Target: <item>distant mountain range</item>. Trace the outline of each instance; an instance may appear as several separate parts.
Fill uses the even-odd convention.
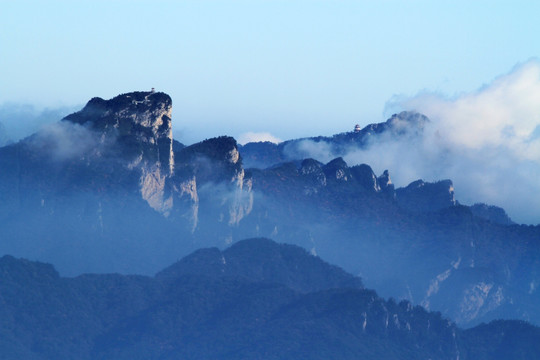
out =
[[[437,313],[429,312],[406,301],[383,300],[374,291],[364,289],[360,279],[328,264],[299,247],[276,243],[266,239],[251,239],[239,242],[223,251],[214,248],[200,249],[158,273],[155,277],[111,274],[78,276],[73,278],[60,277],[51,265],[5,256],[0,259],[0,358],[5,359],[267,359],[299,358],[310,359],[513,359],[531,359],[540,357],[540,328],[518,321],[497,321],[467,330],[460,329]]]
[[[518,319],[540,324],[540,296],[537,288],[540,283],[540,226],[515,225],[503,209],[483,204],[464,206],[455,201],[453,182],[447,179],[432,183],[419,180],[397,190],[391,180],[391,169],[378,175],[366,164],[350,166],[341,157],[325,162],[303,157],[303,139],[288,141],[278,145],[267,143],[247,144],[241,148],[232,137],[223,136],[187,146],[172,139],[171,122],[172,101],[167,94],[151,92],[133,92],[107,100],[94,98],[80,111],[21,141],[0,148],[0,253],[53,263],[62,275],[73,276],[85,273],[117,273],[152,275],[191,252],[204,247],[223,248],[245,238],[263,237],[290,244],[296,244],[362,278],[365,284],[383,296],[407,301],[441,313],[465,328],[496,319]],[[428,119],[421,114],[406,112],[392,116],[386,123],[370,125],[357,131],[308,140],[323,143],[335,155],[348,148],[365,146],[371,136],[419,137]]]

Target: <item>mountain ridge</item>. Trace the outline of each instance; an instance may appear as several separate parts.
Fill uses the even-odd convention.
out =
[[[455,202],[453,184],[448,180],[433,184],[420,180],[404,188],[395,188],[388,170],[377,176],[368,164],[350,166],[340,157],[323,162],[310,158],[280,163],[266,169],[246,168],[240,147],[232,137],[224,136],[185,146],[170,138],[170,97],[159,93],[139,92],[124,94],[111,100],[93,99],[86,110],[72,115],[46,131],[0,149],[0,223],[3,229],[0,252],[54,263],[61,274],[75,275],[87,272],[110,272],[152,274],[178,258],[202,247],[225,247],[244,238],[263,237],[298,245],[362,277],[366,285],[377,289],[383,296],[404,299],[441,311],[465,327],[499,318],[517,318],[539,323],[537,280],[540,228],[509,224],[502,209],[470,207]],[[399,114],[384,125],[399,136],[417,136],[426,120],[422,116],[407,113],[401,116],[412,117],[413,130],[401,125]],[[370,134],[385,128],[381,125],[368,128]],[[165,152],[160,148],[159,141],[164,141]]]
[[[314,264],[301,260],[315,257],[295,246],[278,244],[266,239],[248,239],[224,251],[238,254],[246,266],[234,276],[223,277],[218,274],[197,274],[199,267],[195,266],[186,272],[169,277],[158,275],[153,277],[110,274],[94,275],[90,274],[69,278],[59,277],[52,266],[6,256],[0,259],[0,286],[3,305],[0,314],[2,319],[0,355],[5,359],[77,359],[190,358],[194,359],[211,358],[232,359],[300,357],[324,359],[331,355],[344,359],[362,358],[373,359],[477,359],[489,356],[493,359],[530,359],[540,354],[537,340],[540,329],[523,322],[501,321],[463,331],[437,313],[428,312],[407,302],[381,299],[374,291],[351,286],[317,285],[299,292],[280,281],[253,278],[251,273],[260,265],[249,259],[256,252],[288,254],[296,263],[307,264],[300,272],[320,272]],[[297,271],[271,257],[274,271],[292,275]],[[504,353],[493,352],[493,347],[517,343],[520,347],[506,347]],[[334,268],[326,263],[322,271],[333,277]],[[516,339],[513,328],[528,340]],[[207,260],[199,258],[205,267]],[[277,276],[283,281],[289,276]]]

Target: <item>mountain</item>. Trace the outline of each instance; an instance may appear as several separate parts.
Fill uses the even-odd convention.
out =
[[[513,224],[503,210],[488,206],[463,206],[454,199],[459,192],[448,179],[432,183],[420,179],[403,188],[396,188],[391,180],[392,168],[377,175],[367,163],[351,166],[340,156],[324,161],[300,157],[305,146],[317,141],[324,142],[332,154],[357,146],[365,146],[373,136],[416,138],[429,119],[420,114],[409,112],[394,115],[386,122],[335,136],[290,141],[279,145],[256,145],[258,159],[270,163],[277,155],[280,161],[264,168],[246,167],[253,157],[231,137],[224,136],[185,146],[172,139],[172,101],[168,95],[157,92],[135,92],[120,95],[110,100],[94,98],[80,111],[21,141],[0,148],[0,253],[53,263],[63,276],[74,276],[89,272],[151,275],[201,247],[223,248],[245,238],[262,237],[300,246],[363,278],[364,283],[386,297],[392,297],[439,311],[462,326],[471,326],[497,319],[518,319],[540,324],[540,301],[538,289],[540,269],[540,227]],[[220,263],[214,250],[214,262]]]
[[[173,280],[184,275],[199,275],[222,278],[239,278],[252,282],[269,282],[282,284],[298,292],[310,292],[333,288],[351,288],[362,289],[363,285],[360,279],[345,272],[340,268],[328,264],[317,257],[308,255],[304,249],[293,245],[279,244],[267,239],[253,239],[240,241],[223,251],[216,248],[200,249],[171,266],[156,274],[156,278],[163,280]]]
[[[425,126],[430,121],[427,117],[416,112],[406,111],[392,115],[385,123],[376,123],[370,124],[361,129],[357,126],[354,131],[341,133],[331,136],[321,136],[288,140],[278,144],[274,144],[269,142],[249,143],[239,147],[246,168],[266,168],[279,163],[304,159],[312,157],[315,149],[322,157],[327,158],[330,154],[334,157],[342,157],[351,149],[367,147],[376,137],[385,136],[394,139],[404,138],[415,139],[421,135]],[[325,154],[320,154],[323,150]]]
[[[10,143],[10,140],[8,136],[7,132],[3,123],[1,121],[0,123],[0,147],[3,146],[4,146]]]
[[[275,243],[265,239],[252,239],[239,242],[223,251],[214,248],[199,250],[152,277],[114,274],[83,275],[72,278],[61,277],[51,265],[5,256],[0,259],[0,296],[3,305],[0,310],[0,356],[4,359],[204,359],[212,358],[227,359],[279,358],[340,359],[473,359],[492,358],[513,360],[536,358],[540,353],[538,345],[539,329],[523,322],[499,321],[463,331],[437,313],[428,312],[405,301],[383,300],[374,291],[363,288],[359,279],[295,246]],[[497,353],[489,345],[496,344]]]
[[[0,220],[4,234],[0,247],[0,252],[54,262],[64,274],[79,274],[83,272],[96,272],[153,273],[168,263],[204,244],[194,243],[193,232],[200,222],[210,221],[217,223],[226,219],[223,228],[238,221],[249,206],[249,193],[243,198],[244,172],[240,162],[235,140],[229,137],[213,139],[187,147],[172,140],[171,119],[172,101],[167,94],[152,92],[135,92],[120,95],[110,100],[94,98],[80,111],[18,143],[0,148]],[[199,218],[199,211],[208,209],[205,219]],[[220,195],[219,204],[214,206],[214,197]],[[222,181],[219,190],[215,190],[213,184]]]
[[[367,165],[348,167],[341,158],[326,164],[307,159],[300,164],[287,163],[262,170],[250,169],[254,192],[265,194],[264,202],[255,201],[252,214],[264,214],[270,222],[264,229],[258,219],[250,224],[248,218],[241,224],[260,235],[303,246],[356,274],[361,274],[368,286],[375,288],[382,294],[419,303],[430,309],[437,309],[464,326],[500,318],[517,318],[537,322],[538,318],[536,285],[538,270],[539,226],[507,225],[474,214],[470,207],[461,205],[455,200],[452,182],[448,180],[432,183],[417,181],[403,189],[394,189],[388,171],[377,177]]]
[[[480,203],[476,203],[470,207],[472,213],[476,216],[481,217],[494,223],[497,223],[503,225],[515,225],[515,224],[506,213],[504,209],[496,206]]]

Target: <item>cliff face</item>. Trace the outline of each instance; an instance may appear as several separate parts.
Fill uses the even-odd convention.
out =
[[[164,93],[146,92],[135,92],[121,95],[109,100],[94,98],[79,112],[67,116],[64,120],[75,124],[79,124],[97,133],[101,144],[108,140],[114,142],[118,155],[126,161],[130,169],[137,169],[140,174],[139,182],[140,192],[144,200],[155,210],[165,215],[169,215],[173,205],[173,198],[167,186],[167,180],[174,174],[174,157],[171,119],[172,101],[170,97]]]
[[[164,168],[166,174],[171,175],[174,170],[174,162],[172,130],[171,120],[172,102],[171,98],[164,93],[146,92],[135,92],[120,95],[110,100],[104,100],[100,98],[94,98],[80,111],[68,116],[63,120],[85,126],[101,134],[102,138],[114,136],[117,142],[121,144],[121,155],[125,156],[128,160],[135,161],[134,166],[138,163],[147,163],[147,166],[159,166]]]
[[[456,205],[457,203],[454,197],[454,188],[451,180],[443,180],[433,183],[427,183],[422,180],[418,180],[413,182],[404,188],[397,189],[396,194],[399,205],[406,209],[416,212],[433,211],[447,208]]]
[[[253,200],[250,194],[250,182],[245,176],[236,142],[233,138],[223,137],[212,139],[191,146],[179,148],[176,152],[176,160],[173,145],[171,118],[172,101],[167,94],[152,92],[134,92],[120,95],[110,100],[94,98],[80,111],[66,117],[64,121],[84,126],[97,134],[101,144],[114,143],[112,154],[121,158],[121,165],[139,174],[138,186],[140,194],[150,207],[167,217],[174,213],[181,218],[188,221],[193,232],[198,226],[201,196],[200,191],[208,184],[221,184],[228,188],[223,203],[223,211],[217,216],[226,217],[228,225],[237,225],[242,218],[250,212]]]
[[[0,252],[55,262],[64,273],[76,274],[82,271],[131,272],[151,273],[165,261],[174,261],[177,254],[191,250],[199,243],[186,240],[206,231],[207,227],[219,233],[221,245],[232,241],[231,232],[252,209],[251,181],[245,174],[235,140],[229,137],[216,138],[186,147],[173,140],[171,122],[172,101],[167,94],[152,92],[134,92],[121,95],[109,100],[94,98],[81,110],[18,143],[0,148],[0,224],[3,230]],[[118,260],[106,261],[107,256],[114,256]]]

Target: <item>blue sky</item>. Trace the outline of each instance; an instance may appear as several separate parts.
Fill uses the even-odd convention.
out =
[[[110,98],[120,93],[154,88],[172,95],[175,132],[179,140],[189,143],[208,137],[224,134],[239,136],[245,132],[268,132],[281,139],[346,131],[355,125],[381,121],[393,110],[384,107],[394,95],[412,96],[423,91],[432,91],[448,96],[475,90],[499,75],[508,72],[517,64],[540,55],[540,21],[540,3],[529,1],[258,1],[139,1],[135,0],[89,1],[0,1],[0,104],[27,103],[45,107],[78,106],[95,96]]]

